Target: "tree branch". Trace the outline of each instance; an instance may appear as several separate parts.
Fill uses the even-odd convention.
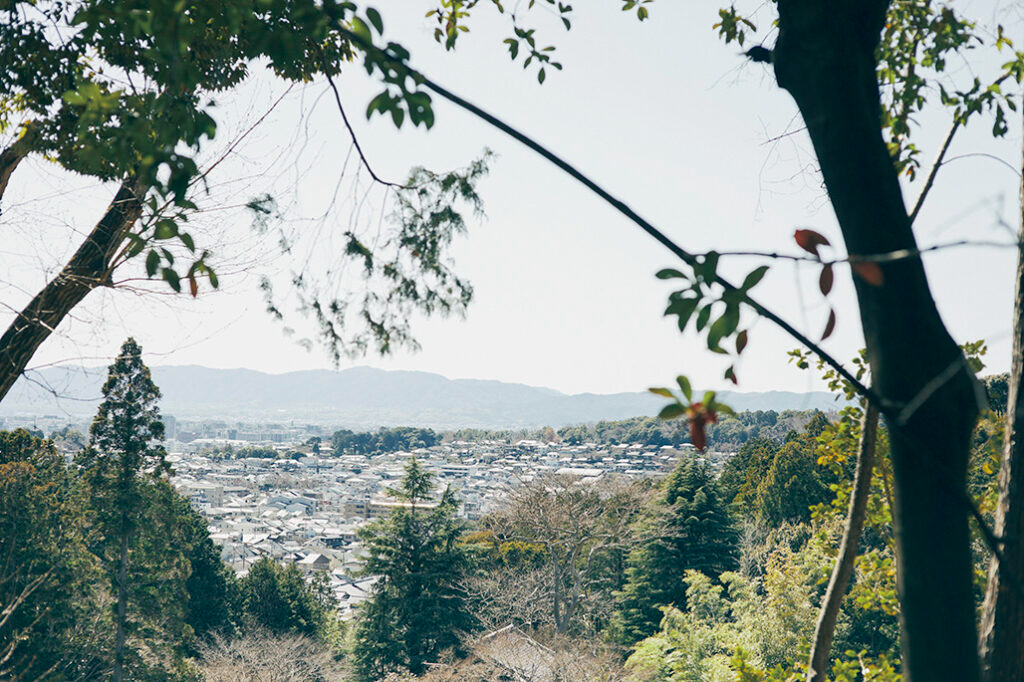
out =
[[[339,112],[352,140],[354,146],[361,160],[363,165],[374,180],[381,185],[398,189],[411,189],[410,186],[400,184],[384,180],[375,173],[370,164],[360,144],[343,107],[339,92],[329,72],[325,66],[324,73],[331,89],[332,89]]]
[[[943,160],[948,150],[954,136],[961,126],[961,121],[955,120],[948,133],[921,191],[909,216],[910,223],[913,223],[922,207],[934,183],[938,170],[943,164]]]
[[[27,157],[31,149],[31,127],[26,127],[25,131],[6,149],[0,155],[0,199],[2,199],[11,176],[22,160]]]
[[[0,401],[23,373],[31,358],[42,343],[50,336],[66,315],[94,289],[109,284],[111,272],[111,263],[126,233],[141,215],[144,188],[131,176],[124,181],[104,215],[56,278],[50,281],[17,316],[0,339]]]
[[[854,483],[849,504],[848,516],[835,565],[821,607],[815,631],[807,676],[808,682],[827,682],[830,652],[839,611],[853,571],[859,540],[866,515],[874,460],[879,413],[876,407],[867,405],[862,422]]]

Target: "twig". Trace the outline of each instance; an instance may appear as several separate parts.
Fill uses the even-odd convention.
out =
[[[411,189],[410,186],[384,180],[375,173],[370,164],[360,144],[347,116],[341,101],[339,92],[326,66],[324,66],[324,73],[329,84],[332,90],[340,113],[343,121],[350,135],[354,146],[362,161],[363,165],[371,176],[377,183],[387,187],[391,187],[401,189]]]
[[[846,263],[860,263],[864,262],[887,263],[919,257],[923,254],[944,249],[960,247],[1017,248],[1024,246],[1024,244],[986,240],[966,240],[961,240],[912,249],[901,249],[884,253],[869,255],[850,255],[842,258],[828,259],[820,259],[810,255],[755,251],[714,251],[719,256],[753,257],[800,262],[806,262],[823,265],[832,265]]]
[[[928,176],[919,196],[909,216],[910,223],[913,224],[927,197],[934,183],[938,170],[943,164],[943,160],[956,133],[962,125],[958,117],[954,122],[949,131]]]

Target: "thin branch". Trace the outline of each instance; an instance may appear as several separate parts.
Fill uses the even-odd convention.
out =
[[[990,159],[998,162],[1010,170],[1019,177],[1021,176],[1021,171],[1005,160],[993,154],[980,152],[960,154],[945,161],[946,165],[947,164],[957,160],[974,157],[981,157]]]
[[[928,176],[915,204],[909,216],[910,223],[913,224],[927,197],[934,183],[938,170],[943,164],[943,160],[956,133],[962,125],[958,117],[954,122],[949,131]]]
[[[375,173],[370,164],[361,146],[345,112],[340,96],[339,92],[328,70],[325,65],[324,73],[333,93],[339,112],[353,142],[354,146],[362,161],[363,165],[376,183],[386,186],[401,189],[411,189],[410,186],[400,184],[384,180]]]
[[[944,249],[960,247],[1017,248],[1024,245],[1012,242],[1004,242],[988,240],[964,240],[956,241],[932,245],[927,247],[911,249],[901,249],[885,253],[869,255],[851,255],[843,258],[827,259],[820,259],[810,255],[755,251],[714,251],[719,256],[754,257],[801,262],[806,262],[823,265],[832,265],[846,263],[860,263],[864,262],[887,263],[916,258],[923,254]]]

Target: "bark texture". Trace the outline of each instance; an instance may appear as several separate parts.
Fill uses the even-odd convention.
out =
[[[112,262],[123,242],[124,236],[141,214],[143,189],[130,181],[125,180],[102,218],[55,279],[49,282],[17,316],[0,339],[0,401],[4,397],[23,372],[34,354],[70,311],[83,300],[91,290],[109,283]]]
[[[126,533],[121,539],[119,562],[117,617],[115,643],[115,655],[113,675],[114,682],[122,682],[123,678],[124,658],[124,652],[126,637],[126,621],[128,562],[128,537]]]
[[[982,622],[981,645],[983,666],[986,682],[1000,682],[1004,680],[1024,680],[1024,598],[1017,583],[1024,574],[1024,449],[1024,394],[1021,390],[1021,381],[1024,370],[1024,250],[1019,249],[1013,320],[1013,348],[1009,381],[1006,433],[999,476],[1000,493],[995,515],[995,534],[1003,539],[1001,563],[993,556],[990,568]],[[1021,214],[1018,238],[1024,241],[1024,178],[1021,179]]]
[[[838,616],[854,567],[859,541],[865,520],[874,464],[879,413],[876,407],[868,405],[863,416],[853,488],[850,499],[847,521],[836,561],[821,608],[815,630],[807,678],[808,682],[827,682],[830,653]]]
[[[969,438],[978,413],[974,378],[938,314],[919,257],[883,264],[884,283],[876,287],[855,276],[861,320],[875,387],[886,402],[885,412],[890,428],[895,490],[894,527],[901,571],[899,586],[904,640],[904,679],[910,682],[938,681],[977,682],[979,674],[968,523],[962,496],[966,486]],[[895,170],[881,134],[875,54],[888,3],[880,0],[779,0],[779,35],[773,56],[777,82],[794,97],[806,124],[849,254],[870,255],[917,248]]]

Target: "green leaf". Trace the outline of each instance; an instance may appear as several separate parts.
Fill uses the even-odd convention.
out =
[[[686,397],[687,401],[692,401],[692,389],[688,378],[684,375],[679,375],[676,379],[682,393]]]
[[[675,397],[669,389],[665,388],[656,387],[652,387],[647,390],[654,394],[662,396],[671,399],[675,399]]]
[[[666,310],[666,315],[678,314],[678,327],[681,332],[685,331],[688,322],[700,300],[696,298],[679,298],[672,301]]]
[[[706,327],[710,317],[712,305],[709,303],[702,308],[698,314],[696,324],[698,331],[701,331]]]
[[[162,273],[163,279],[168,282],[172,289],[177,292],[181,292],[181,287],[180,278],[177,272],[170,268],[163,268]]]
[[[747,292],[759,283],[769,269],[769,266],[760,266],[748,274],[745,278],[741,287],[740,288],[745,292]]]
[[[161,219],[156,224],[154,232],[154,239],[159,240],[165,240],[177,236],[178,230],[176,223],[172,220],[168,219]]]
[[[671,268],[666,268],[658,271],[656,274],[656,278],[660,279],[681,278],[685,278],[684,274],[678,270]]]
[[[369,7],[365,10],[367,18],[376,29],[379,35],[383,33],[383,24],[380,13],[375,8]]]
[[[360,17],[352,17],[352,33],[367,44],[372,44],[372,35],[368,26]]]
[[[716,392],[714,391],[706,391],[703,397],[703,403],[706,409],[715,404]]]
[[[716,276],[717,266],[719,259],[719,254],[715,251],[710,251],[704,256],[704,260],[702,266],[702,277],[707,282],[711,282],[715,280]]]
[[[145,265],[146,267],[147,276],[151,277],[154,276],[159,265],[160,259],[159,254],[154,250],[150,250],[147,256]]]
[[[663,408],[659,413],[658,417],[663,420],[671,420],[683,416],[687,410],[683,406],[677,403],[670,403]]]

